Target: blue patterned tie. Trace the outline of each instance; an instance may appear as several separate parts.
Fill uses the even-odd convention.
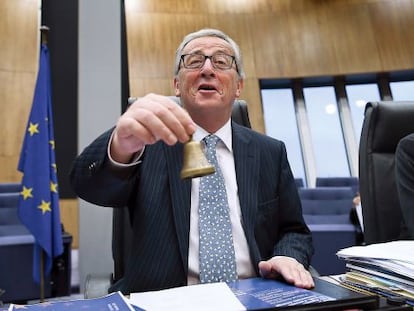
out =
[[[227,196],[223,176],[217,162],[216,151],[216,147],[219,137],[214,135],[210,135],[204,138],[206,146],[206,156],[209,162],[215,166],[216,172],[212,174],[200,178],[199,203],[199,237],[200,277],[201,283],[222,282],[237,280],[237,276],[232,233]]]

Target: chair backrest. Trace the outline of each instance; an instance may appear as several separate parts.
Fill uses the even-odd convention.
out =
[[[21,225],[21,222],[18,216],[18,206],[20,194],[22,187],[21,183],[8,182],[0,183],[0,225]]]
[[[302,205],[303,214],[305,221],[308,225],[313,224],[352,224],[350,217],[350,213],[353,205],[352,201],[354,196],[353,191],[351,187],[319,187],[315,188],[299,188],[298,190]]]
[[[15,183],[3,182],[5,183],[0,183],[0,193],[10,193],[19,192],[22,190],[22,186],[21,183]]]
[[[130,222],[129,213],[127,208],[117,208],[113,210],[112,254],[114,262],[114,270],[113,281],[116,281],[123,277],[132,237],[132,230]],[[237,99],[234,103],[232,114],[232,120],[241,125],[251,128],[247,105],[246,101]],[[169,97],[180,104],[179,98],[174,96]],[[134,98],[130,98],[129,103],[133,102]]]
[[[358,232],[357,228],[352,222],[350,216],[352,208],[352,202],[354,194],[352,188],[348,187],[318,187],[314,188],[299,188],[298,190],[302,205],[303,217],[311,232],[315,252],[311,260],[311,265],[317,270],[320,275],[341,274],[345,272],[345,262],[337,257],[336,253],[339,249],[356,245],[357,243]]]
[[[18,206],[20,194],[17,192],[11,192],[9,193],[0,193],[0,225],[13,225],[22,224],[18,216]]]
[[[364,225],[364,237],[367,244],[396,240],[400,237],[402,219],[396,185],[394,167],[394,158],[396,147],[401,138],[414,131],[414,101],[384,101],[380,102],[371,102],[366,105],[359,149],[359,184]]]
[[[351,187],[353,190],[355,196],[359,190],[359,184],[358,177],[350,176],[346,177],[317,177],[315,181],[316,183],[315,182],[316,187]]]
[[[305,184],[304,186],[304,182],[303,178],[298,177],[294,179],[295,181],[295,185],[296,183],[297,188],[304,188]]]

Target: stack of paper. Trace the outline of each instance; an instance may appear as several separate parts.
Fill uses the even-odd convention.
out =
[[[343,249],[337,252],[337,256],[346,261],[347,272],[340,278],[344,285],[365,290],[390,298],[403,298],[409,304],[414,305],[414,241],[392,241],[394,242],[380,243],[363,246],[355,246]]]

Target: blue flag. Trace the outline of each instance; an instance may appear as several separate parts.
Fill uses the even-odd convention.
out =
[[[55,145],[53,129],[50,64],[48,47],[42,43],[40,54],[39,68],[32,106],[22,146],[18,168],[23,173],[22,182],[22,188],[18,210],[19,216],[22,222],[29,230],[35,238],[33,268],[33,277],[36,282],[40,282],[41,271],[45,277],[49,275],[53,264],[53,258],[63,253],[63,247],[59,206],[59,200],[56,163],[55,158]],[[43,261],[40,259],[43,252]]]

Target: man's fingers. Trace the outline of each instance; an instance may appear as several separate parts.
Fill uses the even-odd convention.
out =
[[[196,128],[195,124],[187,112],[180,106],[168,97],[154,94],[149,94],[145,96],[138,98],[131,104],[123,115],[118,120],[114,134],[114,138],[111,145],[111,153],[117,159],[122,160],[129,159],[131,155],[143,149],[145,145],[152,144],[160,140],[169,145],[174,145],[179,141],[183,143],[188,141]]]
[[[314,286],[314,284],[313,279],[310,273],[304,268],[302,264],[298,263],[298,264],[290,266],[286,271],[283,271],[283,276],[287,282],[291,283],[298,287],[309,288],[315,287]]]
[[[272,265],[270,262],[266,261],[263,261],[259,262],[259,270],[260,274],[263,278],[267,278],[272,279],[277,278],[279,275],[279,273],[273,269]]]
[[[170,145],[174,144],[178,141],[185,142],[189,140],[191,135],[195,130],[195,126],[193,122],[186,111],[170,99],[166,97],[152,94],[151,94],[136,101],[125,114],[144,126],[158,140],[162,140]],[[140,132],[135,134],[139,136]]]
[[[312,277],[310,273],[305,269],[303,265],[296,261],[295,259],[283,256],[276,256],[267,261],[263,261],[259,262],[259,270],[262,277],[275,279],[281,277],[287,282],[292,284],[298,287],[305,288],[310,288],[314,287],[314,282]]]

